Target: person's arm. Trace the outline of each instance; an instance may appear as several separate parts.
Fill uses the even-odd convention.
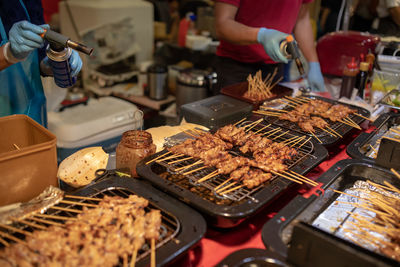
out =
[[[303,4],[298,15],[297,21],[293,32],[296,40],[301,50],[308,62],[318,62],[318,58],[314,42],[314,38],[311,25],[309,13],[309,4]]]
[[[393,21],[399,26],[400,26],[400,6],[395,7],[389,8],[389,12]]]
[[[4,45],[0,47],[0,71],[12,65],[12,63],[8,62],[4,53],[4,51],[5,45]]]
[[[217,37],[222,40],[225,40],[235,44],[246,45],[253,44],[257,43],[257,35],[260,28],[250,27],[236,21],[235,22],[235,17],[238,9],[236,6],[226,3],[216,2],[215,7],[215,24]]]
[[[273,29],[250,27],[236,21],[235,19],[238,8],[236,6],[224,3],[217,2],[215,8],[215,23],[217,36],[219,39],[240,45],[247,45],[260,43],[264,48],[265,52],[268,54],[270,58],[276,62],[282,62],[287,63],[287,59],[281,52],[279,46],[282,40],[285,40],[287,34],[281,32]]]

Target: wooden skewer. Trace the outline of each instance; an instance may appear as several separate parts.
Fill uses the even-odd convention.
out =
[[[303,184],[302,182],[296,179],[294,179],[281,173],[280,173],[273,171],[269,171],[274,174],[282,177],[297,183],[302,184]]]
[[[286,99],[287,99],[287,100],[292,102],[296,104],[301,104],[305,103],[300,101],[300,100],[287,96],[283,97]]]
[[[271,139],[274,140],[290,132],[289,130],[285,132],[284,132],[279,135],[274,137],[274,138]]]
[[[168,166],[169,165],[183,161],[184,161],[194,158],[192,157],[189,157],[180,159],[170,162],[168,162]]]
[[[297,98],[303,99],[303,100],[307,102],[311,101],[311,99],[303,96],[298,96]]]
[[[400,174],[393,168],[389,169],[396,175],[396,177],[400,179]]]
[[[368,183],[373,186],[378,188],[386,190],[393,191],[391,188],[386,186],[375,183],[368,180],[367,179],[367,183]]]
[[[345,119],[351,123],[355,126],[356,126],[361,129],[361,127],[349,117],[347,116]]]
[[[334,133],[341,138],[344,137],[335,131],[335,130],[328,126],[326,126],[330,131]]]
[[[175,171],[178,171],[176,172],[184,170],[196,165],[203,163],[203,161],[201,160],[196,161],[195,163],[185,166],[178,168],[175,169]]]
[[[54,215],[43,214],[37,213],[39,214],[35,214],[34,216],[39,217],[51,219],[61,220],[65,221],[63,220],[76,220],[78,219],[74,217],[70,217]],[[96,205],[95,207],[97,207]]]
[[[134,267],[136,263],[137,253],[138,249],[136,243],[135,244],[134,251],[133,251],[130,264],[130,267]]]
[[[80,199],[87,200],[100,201],[103,199],[99,198],[87,197],[82,196],[70,195],[65,195],[65,197],[70,198]]]
[[[282,142],[283,144],[287,145],[291,143],[295,142],[300,139],[302,138],[299,136],[295,136],[290,138],[289,138]]]
[[[276,113],[263,111],[259,112],[261,111],[256,111],[252,112],[254,113],[267,116],[280,117],[281,115],[281,113]]]
[[[281,109],[274,108],[270,107],[263,107],[263,109],[256,110],[258,111],[273,112],[277,112],[288,113],[289,111]]]
[[[281,131],[281,128],[275,128],[277,129],[273,129],[262,134],[264,136],[270,137],[269,136]]]
[[[183,173],[183,175],[186,175],[190,174],[194,172],[196,172],[203,169],[209,167],[207,166],[203,166],[201,167],[196,169]]]
[[[91,207],[98,207],[98,205],[88,203],[84,203],[75,201],[63,200],[61,200],[60,203],[68,204],[77,205]]]
[[[349,125],[360,130],[362,129],[358,126],[358,125],[353,122],[352,123],[349,119],[348,121],[348,118],[345,118],[342,120],[346,122],[350,124]]]
[[[147,162],[146,161],[146,165],[151,163],[169,154],[171,154],[171,152],[169,151],[163,154],[158,156],[159,157],[154,158],[151,160]]]
[[[11,231],[20,233],[26,236],[32,236],[32,233],[21,229],[18,229],[18,228],[3,224],[0,224],[0,228],[1,227],[3,228]]]
[[[128,267],[128,257],[127,253],[124,253],[123,256],[123,267]]]
[[[226,191],[227,188],[232,188],[230,187],[234,186],[238,184],[235,182],[232,183],[224,187],[219,188],[218,190],[214,190],[216,193],[220,194],[220,192]]]
[[[161,160],[157,160],[157,162],[163,162],[163,161],[171,159],[180,157],[185,156],[186,156],[186,155],[179,153],[180,154],[176,154],[165,158],[159,159]]]
[[[13,146],[16,148],[14,149],[20,150],[19,146],[17,144],[13,143]]]
[[[398,142],[400,142],[400,139],[393,138],[384,136],[383,138]]]
[[[358,113],[352,113],[355,115],[360,117],[364,119],[372,122],[372,120]]]
[[[400,131],[392,128],[389,130],[392,131],[398,134],[400,134]]]
[[[32,227],[35,228],[42,230],[46,230],[47,228],[41,225],[31,222],[27,221],[23,219],[19,219],[17,218],[11,217],[11,219],[20,223],[22,223]]]
[[[151,267],[156,267],[156,259],[155,244],[155,240],[153,237],[151,240]]]
[[[318,185],[318,182],[315,181],[309,178],[302,175],[291,170],[288,171],[293,174],[298,176],[299,177],[300,177],[305,180],[315,185],[315,186]]]
[[[24,240],[17,238],[14,236],[4,232],[0,231],[0,236],[1,236],[14,241],[18,243],[27,244]]]
[[[255,134],[259,133],[259,132],[264,130],[266,128],[272,125],[270,124],[269,124],[265,126],[253,133],[255,133]]]
[[[232,125],[235,126],[239,124],[245,120],[246,120],[246,117],[237,122]]]
[[[386,181],[384,181],[384,184],[390,188],[393,189],[391,190],[400,194],[400,189],[397,188]]]
[[[225,191],[219,192],[220,195],[223,195],[231,192],[241,188],[245,186],[243,185],[239,185],[237,186],[232,188]]]
[[[188,130],[184,130],[183,132],[188,135],[195,138],[198,138],[198,136],[194,135],[190,132]]]
[[[328,130],[321,127],[317,127],[320,129],[324,131],[330,135],[335,136],[333,137],[337,137],[335,134],[329,131]]]
[[[198,180],[197,183],[201,183],[214,177],[218,175],[219,174],[217,170],[213,172]]]
[[[359,196],[347,193],[340,191],[330,188],[327,188],[330,190],[334,192],[339,194],[343,194],[351,197],[353,197],[363,200],[365,200]]]
[[[355,128],[357,127],[353,127],[355,126],[343,120],[339,120],[337,121],[343,124],[347,125],[351,127]]]
[[[260,119],[256,121],[252,122],[251,123],[241,127],[245,129],[248,127],[250,127],[254,125],[255,123],[255,125],[261,122],[262,120],[263,122],[263,118]]]
[[[222,183],[216,187],[215,186],[214,191],[218,191],[219,188],[223,187],[223,185],[224,185],[234,179],[232,178],[230,178],[226,180]]]
[[[370,144],[369,145],[373,151],[377,154],[378,154],[377,150]]]
[[[294,105],[288,102],[286,102],[280,99],[277,100],[277,101],[288,106],[295,108],[298,106],[296,105]]]
[[[0,236],[0,243],[2,243],[5,247],[9,247],[9,243],[2,238]]]
[[[313,136],[314,137],[322,144],[322,141],[312,132],[310,132]]]
[[[44,223],[49,225],[62,226],[63,226],[63,224],[47,220],[34,217],[29,217],[29,220],[32,220],[38,222]]]
[[[309,142],[312,138],[313,137],[309,137],[305,142],[301,144],[298,148],[299,149],[304,145]]]
[[[78,213],[82,213],[82,211],[80,210],[74,209],[64,208],[56,206],[53,206],[48,209],[53,209],[65,211],[69,212]]]
[[[296,141],[296,142],[291,145],[291,147],[293,147],[303,140],[305,137],[306,139],[306,136],[302,136],[301,138]]]

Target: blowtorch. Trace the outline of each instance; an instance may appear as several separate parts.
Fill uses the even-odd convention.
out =
[[[46,54],[49,59],[49,63],[53,71],[55,82],[58,86],[65,88],[70,87],[76,83],[76,77],[72,77],[71,73],[69,60],[72,53],[72,49],[79,51],[88,55],[92,55],[93,49],[86,46],[77,42],[73,41],[69,38],[61,34],[56,32],[49,29],[44,29],[44,33],[40,36],[47,40],[49,44],[46,49]]]
[[[303,88],[302,92],[303,91],[310,91],[310,89],[308,85],[308,81],[305,72],[303,65],[300,58],[301,57],[298,46],[294,39],[292,35],[288,35],[285,40],[281,42],[280,47],[282,53],[289,59],[293,59],[302,78],[305,80],[307,88]]]

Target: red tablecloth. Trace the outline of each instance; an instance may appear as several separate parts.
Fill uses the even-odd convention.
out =
[[[246,248],[266,248],[261,238],[261,232],[263,225],[298,194],[302,193],[297,190],[293,190],[278,199],[261,212],[248,219],[238,226],[231,229],[208,229],[205,237],[181,259],[172,265],[177,266],[196,266],[203,267],[214,266],[227,256],[235,251]],[[341,141],[339,145],[329,148],[329,158],[314,169],[307,176],[310,178],[317,178],[331,167],[338,161],[349,158],[346,152],[346,147],[361,131],[354,131],[348,135]]]

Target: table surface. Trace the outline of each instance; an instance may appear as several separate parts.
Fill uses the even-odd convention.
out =
[[[294,190],[279,198],[270,205],[254,216],[246,220],[238,226],[231,229],[223,229],[209,228],[206,233],[205,237],[196,246],[189,250],[187,254],[172,265],[175,266],[188,266],[186,267],[196,266],[203,267],[214,266],[230,254],[238,250],[248,248],[266,248],[261,238],[261,232],[263,225],[288,203],[297,195],[305,192],[299,192],[299,190]],[[329,156],[325,161],[311,171],[307,176],[312,179],[317,179],[321,174],[325,172],[336,163],[341,160],[350,158],[346,153],[346,147],[362,132],[358,130],[353,130],[347,135],[346,135],[339,145],[328,148]],[[368,122],[364,122],[361,126],[366,130],[369,126]]]

